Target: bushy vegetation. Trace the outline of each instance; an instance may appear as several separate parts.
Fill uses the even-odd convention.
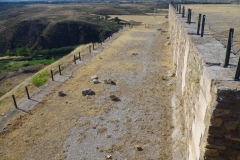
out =
[[[7,59],[0,59],[0,72],[5,71],[15,71],[23,67],[32,66],[40,64],[47,65],[51,64],[65,55],[69,53],[75,49],[77,47],[75,46],[69,46],[67,47],[55,48],[48,50],[41,50],[37,51],[37,50],[32,53],[29,52],[28,54],[15,54],[15,52],[13,51],[8,50],[7,52],[9,56],[19,56],[21,55],[23,57],[15,58],[11,58],[11,57]],[[19,53],[28,53],[26,52],[20,52],[22,48],[18,49],[15,50],[20,50]]]
[[[49,75],[47,71],[48,70],[44,70],[38,73],[38,74],[31,77],[31,83],[37,87],[40,87],[41,86],[49,80]]]

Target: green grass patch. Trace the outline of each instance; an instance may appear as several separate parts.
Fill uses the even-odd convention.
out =
[[[41,86],[49,80],[49,75],[47,71],[48,70],[44,70],[38,73],[38,74],[31,77],[31,81],[30,82],[37,87],[40,87]]]
[[[23,64],[24,67],[29,66],[38,65],[36,64],[41,64],[48,65],[53,63],[54,61],[55,63],[55,59],[53,58],[49,59],[42,59],[36,60],[28,61]]]

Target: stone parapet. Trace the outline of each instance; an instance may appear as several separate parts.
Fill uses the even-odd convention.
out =
[[[240,160],[240,81],[234,81],[238,57],[231,53],[229,68],[224,68],[223,65],[225,60],[226,48],[206,31],[203,37],[197,34],[197,23],[186,24],[187,19],[180,14],[170,5],[169,8],[169,26],[171,43],[171,47],[176,74],[176,92],[172,99],[173,105],[173,119],[175,130],[172,136],[174,140],[173,151],[173,159],[194,160],[201,160],[205,159],[214,160],[228,159],[235,160]]]

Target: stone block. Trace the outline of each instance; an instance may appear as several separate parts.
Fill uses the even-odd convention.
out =
[[[237,157],[237,160],[240,160],[240,153]]]
[[[233,122],[235,121],[231,122],[225,122],[225,128],[228,130],[236,130],[238,123],[239,122]]]
[[[211,118],[211,125],[215,127],[220,127],[222,125],[223,121],[223,119],[219,118]]]
[[[206,147],[206,148],[211,149],[221,150],[225,150],[226,148],[226,146],[216,145],[208,144]]]
[[[213,116],[216,117],[225,116],[230,114],[232,112],[230,110],[226,109],[215,109],[213,112]]]
[[[205,154],[205,155],[210,156],[218,156],[219,154],[219,152],[217,150],[213,149],[206,149]]]

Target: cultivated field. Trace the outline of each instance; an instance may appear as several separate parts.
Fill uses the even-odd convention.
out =
[[[240,20],[239,22],[240,16],[240,11],[239,9],[240,5],[231,4],[227,5],[220,4],[218,5],[183,5],[187,8],[185,9],[191,8],[193,12],[194,21],[197,22],[198,17],[197,19],[199,13],[207,15],[206,16],[206,20],[210,23],[212,27],[216,28],[216,31],[210,30],[208,27],[208,23],[206,23],[206,27],[207,31],[211,33],[218,40],[219,40],[225,45],[227,44],[228,36],[229,32],[220,32],[226,30],[230,31],[229,30],[230,28],[234,28],[234,50],[236,51],[240,49]],[[240,51],[236,54],[240,55]]]

